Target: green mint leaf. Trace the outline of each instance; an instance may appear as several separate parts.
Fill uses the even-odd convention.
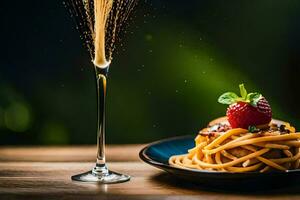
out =
[[[227,92],[223,94],[218,98],[218,102],[222,104],[226,104],[230,105],[236,102],[237,102],[237,101],[239,98],[235,93],[231,92]]]
[[[246,98],[246,99],[252,106],[256,107],[259,100],[261,99],[262,95],[259,93],[249,93]]]
[[[246,100],[247,96],[247,92],[244,86],[244,84],[240,84],[239,86],[240,90],[240,92],[242,99]]]
[[[248,129],[248,131],[252,133],[257,132],[260,130],[255,127],[257,126],[249,126]]]

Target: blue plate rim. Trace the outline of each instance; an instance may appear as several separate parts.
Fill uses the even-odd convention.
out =
[[[149,157],[146,153],[147,150],[154,145],[160,144],[169,141],[196,137],[192,135],[181,135],[183,136],[178,136],[167,138],[166,138],[149,143],[149,144],[140,150],[139,155],[140,159],[146,163],[150,165],[164,170],[165,169],[174,170],[179,172],[188,173],[200,173],[211,174],[218,175],[216,174],[229,175],[235,174],[246,175],[258,175],[271,176],[281,174],[289,174],[300,173],[300,169],[288,170],[286,172],[276,171],[266,173],[254,172],[222,172],[214,171],[202,170],[190,169],[178,168],[155,160]]]

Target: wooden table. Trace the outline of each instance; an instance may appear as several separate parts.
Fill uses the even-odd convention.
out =
[[[138,157],[138,153],[143,145],[127,145],[123,146],[109,146],[107,149],[107,156],[110,169],[132,175],[131,181],[120,184],[105,185],[73,182],[70,178],[72,175],[90,170],[94,164],[96,148],[92,146],[66,147],[0,147],[0,199],[72,199],[116,199],[120,200],[131,199],[166,199],[170,200],[175,199],[186,199],[209,200],[222,199],[226,200],[247,199],[300,199],[300,187],[296,186],[285,188],[254,193],[235,193],[227,191],[213,191],[213,188],[205,189],[201,186],[190,183],[186,183],[173,177],[168,174],[141,162]]]

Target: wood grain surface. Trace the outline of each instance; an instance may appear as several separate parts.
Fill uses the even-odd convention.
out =
[[[241,193],[237,187],[237,191],[218,191],[213,188],[204,188],[206,186],[187,183],[159,170],[152,167],[140,161],[138,157],[138,152],[144,145],[125,145],[121,146],[109,146],[107,149],[108,165],[110,169],[131,175],[132,177],[131,181],[120,184],[105,185],[75,182],[70,179],[71,175],[90,170],[94,166],[95,154],[96,150],[94,146],[54,147],[0,147],[0,199],[90,199],[118,199],[122,200],[131,199],[181,199],[214,200],[218,199],[231,200],[256,199],[276,199],[280,200],[295,199],[300,199],[300,186],[295,186],[265,191],[245,193]]]

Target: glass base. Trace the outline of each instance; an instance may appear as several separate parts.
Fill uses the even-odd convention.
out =
[[[127,175],[120,174],[112,171],[109,171],[106,166],[102,167],[96,167],[92,170],[85,173],[80,174],[72,176],[72,180],[76,181],[85,182],[94,182],[103,184],[107,184],[120,183],[124,182],[129,181],[131,177]]]

